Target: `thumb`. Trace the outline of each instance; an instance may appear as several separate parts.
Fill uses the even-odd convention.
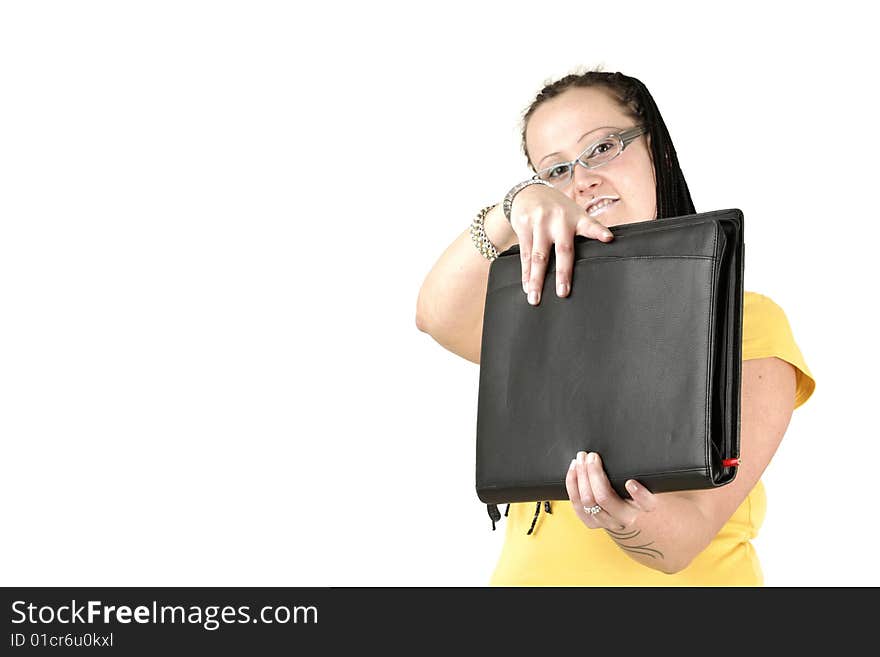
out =
[[[626,488],[630,493],[632,500],[641,511],[646,512],[651,512],[656,508],[657,504],[656,496],[643,486],[634,480],[630,480],[626,482]]]
[[[611,231],[603,225],[585,215],[576,224],[575,234],[606,242],[613,240],[613,235]]]

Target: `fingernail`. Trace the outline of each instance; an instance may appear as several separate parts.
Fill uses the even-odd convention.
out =
[[[592,464],[596,462],[597,458],[596,453],[592,452],[590,452],[587,457],[587,462]]]
[[[577,461],[582,464],[585,463],[586,452],[578,452],[577,457]]]
[[[613,235],[609,230],[608,232],[607,230],[603,232],[603,236],[607,238],[609,238],[613,237]]]
[[[567,286],[565,283],[559,283],[557,287],[557,292],[559,296],[563,296],[566,294]]]
[[[577,463],[576,459],[572,459],[571,464],[570,462],[569,470],[571,470],[575,468]]]
[[[530,304],[535,305],[538,303],[538,294],[537,292],[533,290],[528,293],[528,300]]]
[[[527,285],[527,281],[523,281],[522,285],[524,293],[528,293]]]
[[[632,493],[636,492],[638,487],[637,486],[635,482],[631,481],[629,482],[628,482],[626,486],[628,490]]]

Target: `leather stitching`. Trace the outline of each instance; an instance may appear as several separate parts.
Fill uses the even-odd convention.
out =
[[[589,262],[597,264],[603,264],[642,259],[655,259],[659,260],[680,259],[716,260],[716,256],[688,255],[677,255],[671,256],[654,255],[650,256],[599,256],[582,258],[574,261],[575,265],[582,262]],[[500,291],[508,289],[512,287],[521,287],[521,281],[507,284],[492,289],[487,292],[487,297]],[[545,276],[555,272],[555,268],[546,270]]]
[[[708,439],[704,441],[705,451],[705,468],[711,479],[712,472],[710,463],[712,438],[711,431],[711,409],[712,372],[712,368],[716,345],[712,337],[715,304],[716,276],[719,266],[718,261],[718,234],[720,227],[716,221],[713,236],[713,265],[709,293],[710,299],[707,326],[707,337],[708,353],[705,412],[705,437]]]

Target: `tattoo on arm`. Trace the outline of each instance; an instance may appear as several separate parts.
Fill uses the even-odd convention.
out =
[[[640,545],[638,538],[642,530],[634,530],[630,532],[619,532],[606,529],[606,531],[619,546],[626,551],[651,557],[656,559],[659,558],[663,560],[664,556],[662,552],[654,548],[648,547],[654,543],[654,541]],[[625,544],[620,541],[633,541],[634,544]]]

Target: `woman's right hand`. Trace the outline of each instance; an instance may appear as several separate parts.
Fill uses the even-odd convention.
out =
[[[589,216],[573,200],[557,189],[543,185],[533,184],[522,189],[515,195],[511,208],[511,225],[518,238],[521,260],[523,289],[528,295],[528,302],[535,305],[539,304],[551,246],[555,244],[556,256],[556,290],[559,297],[566,297],[570,291],[574,257],[574,236],[579,235],[607,242],[613,240],[613,234],[605,226]]]

